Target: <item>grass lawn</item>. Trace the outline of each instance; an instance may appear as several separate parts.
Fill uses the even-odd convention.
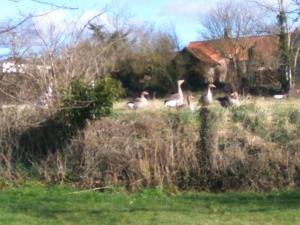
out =
[[[44,187],[38,186],[25,186],[14,188],[9,188],[0,192],[0,224],[40,225],[49,224],[102,224],[130,224],[135,225],[151,224],[155,225],[160,224],[180,225],[193,224],[228,224],[232,225],[239,224],[300,224],[300,190],[265,194],[253,193],[223,193],[219,194],[207,193],[187,193],[174,196],[163,194],[157,190],[145,190],[134,194],[89,192],[75,192],[70,188],[57,186],[51,187]]]

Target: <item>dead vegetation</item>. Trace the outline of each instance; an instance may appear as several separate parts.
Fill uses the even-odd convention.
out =
[[[298,186],[300,181],[300,154],[299,150],[300,142],[300,111],[295,107],[293,99],[277,101],[261,99],[247,100],[245,104],[237,108],[225,109],[213,104],[206,112],[198,112],[163,110],[146,109],[140,112],[124,111],[117,110],[112,116],[103,118],[97,121],[89,121],[83,130],[72,136],[67,136],[65,127],[38,111],[23,111],[21,115],[11,111],[1,111],[1,136],[0,172],[2,177],[11,180],[32,177],[40,179],[46,182],[71,182],[81,186],[97,188],[120,185],[132,190],[148,187],[161,187],[173,190],[192,189],[221,191],[230,190],[247,190],[264,191],[277,189],[289,186]],[[49,118],[42,123],[38,122],[42,118]]]

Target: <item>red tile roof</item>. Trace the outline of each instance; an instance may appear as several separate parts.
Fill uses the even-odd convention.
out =
[[[267,57],[274,54],[277,50],[278,42],[278,37],[271,35],[264,36],[259,36],[247,37],[236,39],[235,38],[229,39],[225,39],[202,41],[192,42],[187,46],[187,50],[193,54],[197,58],[202,61],[213,64],[218,64],[220,60],[225,58],[229,58],[233,56],[237,57],[239,60],[244,61],[248,60],[248,51],[250,47],[253,47],[256,54],[257,54],[261,57]]]
[[[223,58],[219,51],[217,51],[214,47],[210,42],[211,41],[200,41],[196,42],[192,42],[187,46],[188,50],[195,56],[201,60],[212,63],[217,63]]]

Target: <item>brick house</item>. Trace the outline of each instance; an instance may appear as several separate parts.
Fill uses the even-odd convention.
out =
[[[238,38],[231,38],[227,36],[222,39],[190,42],[180,53],[180,57],[192,62],[194,68],[192,73],[189,71],[184,71],[187,73],[180,76],[187,76],[187,79],[192,79],[188,73],[192,74],[192,76],[198,76],[198,80],[204,85],[207,83],[212,82],[225,86],[228,91],[236,90],[243,91],[252,87],[264,89],[280,89],[281,85],[279,81],[278,66],[278,46],[279,38],[275,35],[265,35],[261,36],[254,36]],[[300,71],[298,68],[296,72]]]

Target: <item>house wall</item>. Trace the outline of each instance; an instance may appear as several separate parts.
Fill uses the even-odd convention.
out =
[[[201,89],[207,85],[207,83],[214,83],[220,84],[225,87],[225,91],[234,91],[247,92],[251,86],[266,86],[265,87],[274,85],[274,88],[278,88],[278,82],[274,82],[276,75],[270,68],[275,62],[275,58],[270,56],[269,59],[261,60],[262,56],[254,53],[251,64],[249,61],[241,61],[237,62],[232,59],[224,58],[218,61],[218,64],[209,63],[205,61],[202,61],[187,51],[182,51],[179,57],[184,58],[183,63],[179,64],[177,69],[180,73],[179,77],[186,79],[187,83],[195,88]]]

